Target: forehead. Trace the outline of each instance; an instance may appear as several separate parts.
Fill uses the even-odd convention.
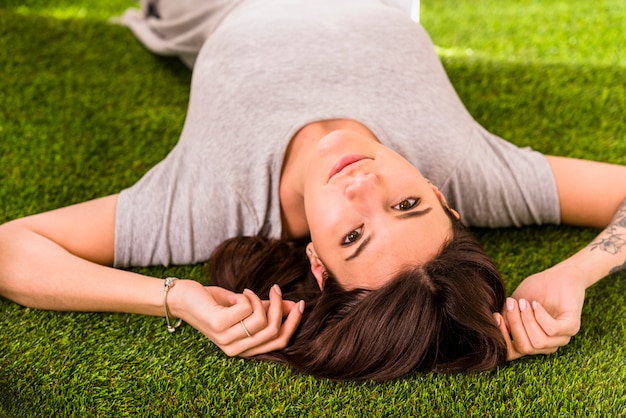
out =
[[[423,218],[407,219],[394,222],[389,222],[387,226],[380,226],[373,231],[369,244],[357,258],[347,261],[342,257],[333,257],[327,266],[343,287],[348,289],[357,288],[375,289],[384,285],[405,268],[423,264],[435,257],[452,234],[451,222],[442,207]]]

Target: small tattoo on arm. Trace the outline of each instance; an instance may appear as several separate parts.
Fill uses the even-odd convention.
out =
[[[605,238],[598,238],[590,244],[592,250],[599,249],[614,255],[620,252],[622,248],[626,242],[622,237],[622,235],[612,234]]]
[[[626,199],[619,207],[614,217],[608,227],[591,243],[589,245],[592,251],[597,249],[608,253],[612,255],[616,255],[621,252],[626,244]],[[614,267],[610,270],[611,274],[619,271],[626,270],[626,259],[622,264]]]

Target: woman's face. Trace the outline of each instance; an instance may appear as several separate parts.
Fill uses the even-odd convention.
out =
[[[451,233],[451,223],[443,207],[445,201],[440,192],[423,177],[417,169],[404,158],[370,137],[348,130],[338,130],[330,133],[320,140],[307,168],[304,192],[305,211],[312,241],[308,248],[313,272],[323,287],[322,275],[326,269],[331,272],[345,289],[363,288],[374,289],[382,286],[404,267],[423,263],[434,257]]]

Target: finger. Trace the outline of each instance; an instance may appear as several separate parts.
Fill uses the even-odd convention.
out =
[[[531,305],[538,323],[547,335],[552,336],[564,336],[568,337],[568,342],[570,337],[574,335],[579,331],[580,325],[580,317],[576,316],[571,319],[569,315],[565,314],[558,318],[553,318],[539,302],[533,301]]]
[[[239,356],[246,357],[275,350],[286,346],[298,325],[301,319],[302,313],[304,309],[304,301],[292,305],[292,309],[290,310],[284,323],[282,322],[283,312],[282,294],[279,287],[275,284],[270,291],[270,303],[267,314],[267,323],[265,327],[250,337],[233,341],[232,343],[225,347],[221,347],[225,352],[234,353]]]
[[[252,310],[250,306],[246,306],[248,302],[247,298],[243,297],[242,294],[238,294],[218,286],[205,286],[204,289],[210,296],[213,302],[212,306],[218,306],[226,308],[234,306],[239,304],[238,308],[244,310],[248,309],[249,311],[248,316]]]
[[[243,320],[245,326],[249,331],[251,335],[254,335],[265,328],[267,323],[267,317],[266,310],[261,300],[252,290],[246,289],[243,294],[248,298],[253,308],[253,312],[250,316]]]
[[[282,320],[282,301],[279,288],[276,284],[270,291],[270,305],[267,309],[267,312],[262,300],[251,290],[245,289],[242,295],[246,297],[252,307],[252,313],[248,316],[232,323],[230,329],[226,330],[219,338],[220,348],[225,351],[228,349],[237,353],[273,338],[278,334]]]
[[[524,327],[517,301],[512,298],[507,298],[505,308],[504,316],[508,330],[512,340],[514,351],[522,355],[532,354],[532,348]]]
[[[231,299],[230,305],[217,305],[213,308],[218,311],[213,313],[210,324],[211,328],[215,331],[220,333],[224,332],[240,321],[250,316],[254,312],[254,308],[249,298],[242,294],[234,294],[229,296],[230,301]]]
[[[276,338],[264,343],[251,348],[241,353],[241,357],[249,357],[285,348],[288,344],[300,323],[301,321],[305,305],[303,300],[294,305],[284,321]]]
[[[270,302],[269,306],[267,309],[267,314],[264,318],[264,321],[258,329],[255,329],[254,337],[254,343],[259,344],[265,341],[270,340],[276,337],[280,330],[283,317],[283,312],[282,293],[278,285],[274,285],[270,290],[269,294]],[[265,314],[265,309],[263,309],[263,314]],[[261,303],[260,298],[258,303]]]
[[[232,305],[236,303],[236,297],[237,293],[231,291],[221,287],[217,286],[206,286],[205,288],[210,291],[212,296],[216,302],[223,306],[228,306]]]
[[[558,335],[562,332],[559,329],[558,323],[538,302],[534,302],[530,305],[533,309],[537,321],[547,335],[551,336]]]
[[[215,297],[216,292],[214,287],[204,287],[210,298],[208,299],[209,303],[203,302],[205,306],[200,311],[193,322],[189,321],[187,322],[208,337],[212,341],[221,348],[229,344],[233,341],[233,328],[235,324],[239,324],[239,322],[252,314],[253,309],[249,299],[244,294],[236,294],[227,296],[232,300],[225,305],[218,303]]]
[[[260,298],[249,289],[245,289],[243,293],[236,297],[245,299],[251,308],[247,316],[237,316],[231,315],[228,327],[213,339],[216,344],[224,351],[227,352],[229,346],[232,349],[234,343],[241,340],[252,338],[260,330],[264,328],[267,320],[266,317],[265,309]]]
[[[209,337],[216,345],[223,349],[234,341],[242,338],[247,335],[241,322],[245,319],[251,316],[254,312],[254,308],[249,298],[243,294],[238,294],[233,297],[234,304],[230,306],[220,306],[208,313],[209,320],[205,323],[209,331],[203,333]]]
[[[494,313],[493,315],[496,322],[505,341],[507,349],[507,360],[509,361],[514,360],[523,356],[524,355],[516,351],[511,339],[506,323],[504,319],[500,313]]]
[[[252,342],[259,329],[263,329],[266,318],[266,313],[262,302],[255,293],[246,288],[243,293],[237,296],[237,300],[245,300],[251,308],[251,312],[246,316],[231,316],[228,328],[224,330],[213,338],[213,342],[229,356],[234,356],[238,355],[253,343]],[[226,309],[232,309],[234,306]]]
[[[289,313],[294,306],[296,306],[297,303],[293,301],[289,300],[282,300],[283,305],[282,309],[284,313]],[[268,311],[270,304],[270,300],[262,300],[263,305],[266,311]]]
[[[282,309],[283,313],[289,313],[297,304],[298,303],[290,300],[282,300]]]
[[[270,291],[270,305],[267,312],[268,321],[268,325],[277,325],[276,334],[280,328],[280,324],[282,323],[283,315],[283,308],[282,291],[278,285],[274,285]]]
[[[528,341],[532,351],[530,354],[546,354],[554,352],[558,347],[566,344],[570,341],[566,336],[565,340],[560,336],[549,336],[537,321],[534,310],[532,309],[531,304],[522,298],[518,302],[520,313]]]
[[[520,355],[539,354],[533,345],[527,332],[524,321],[522,317],[523,312],[520,308],[518,301],[512,298],[507,298],[504,315],[507,323],[507,327],[511,336],[514,350]]]

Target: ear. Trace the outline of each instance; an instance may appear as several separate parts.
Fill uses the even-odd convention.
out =
[[[323,291],[327,272],[325,267],[319,258],[318,258],[313,245],[311,241],[307,245],[306,250],[307,256],[311,265],[311,270],[321,290]]]
[[[433,190],[438,199],[444,207],[446,207],[454,217],[458,220],[460,219],[460,214],[455,210],[449,207],[449,206],[445,197],[437,187],[431,183],[431,187]]]

